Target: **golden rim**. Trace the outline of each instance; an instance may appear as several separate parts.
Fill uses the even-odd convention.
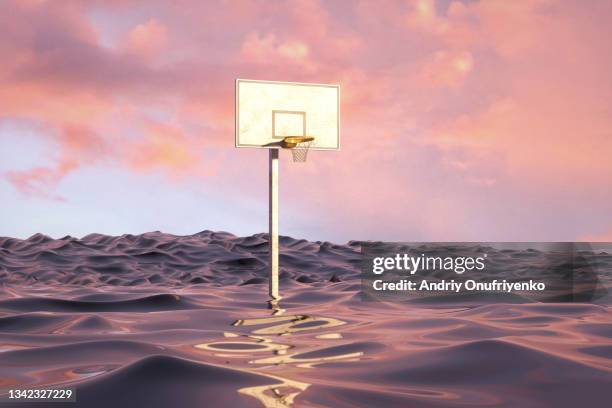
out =
[[[302,136],[288,136],[283,139],[282,143],[282,147],[285,148],[292,148],[296,147],[299,143],[310,142],[314,141],[314,137]]]

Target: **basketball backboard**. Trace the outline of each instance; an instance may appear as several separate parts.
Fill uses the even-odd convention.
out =
[[[338,150],[340,146],[339,139],[339,113],[340,91],[338,85],[312,84],[236,79],[236,106],[235,143],[236,147],[254,147],[277,148],[286,136],[300,136],[315,137],[310,148],[317,150]]]

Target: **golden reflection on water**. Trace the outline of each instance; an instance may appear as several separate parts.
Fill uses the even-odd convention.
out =
[[[328,328],[340,326],[346,324],[346,322],[333,318],[303,315],[262,318],[238,320],[232,324],[235,326],[244,326],[259,325],[287,321],[289,322],[262,328],[252,331],[253,334],[260,334],[267,335],[276,334],[282,336],[297,332]]]
[[[279,316],[285,313],[286,310],[281,308],[279,303],[281,299],[282,298],[278,298],[276,299],[270,299],[268,302],[268,307],[273,310],[272,311],[272,315],[275,316]]]
[[[308,388],[311,384],[301,382],[276,376],[268,376],[282,382],[279,384],[275,384],[242,388],[237,392],[254,397],[262,403],[265,408],[279,408],[292,406],[295,398],[302,392]]]
[[[311,368],[318,364],[330,362],[343,361],[347,362],[350,361],[358,361],[359,357],[363,356],[363,352],[355,352],[351,353],[346,353],[329,356],[312,358],[303,358],[299,357],[300,352],[289,355],[281,356],[275,356],[251,361],[250,363],[257,364],[273,364],[277,365],[284,364],[295,364],[299,367],[306,368]]]
[[[199,344],[194,347],[200,349],[204,349],[218,352],[231,353],[245,353],[271,351],[280,351],[285,350],[291,346],[269,342],[252,343],[250,342],[216,342],[214,343]],[[253,347],[255,345],[258,347]]]
[[[328,353],[319,357],[299,357],[304,354],[328,348],[298,350],[301,345],[274,341],[274,337],[289,337],[296,333],[304,334],[341,326],[347,324],[344,321],[329,317],[306,315],[284,315],[285,309],[280,308],[278,301],[270,301],[269,305],[272,310],[272,316],[256,318],[240,319],[231,324],[235,326],[263,326],[250,331],[248,335],[231,332],[224,332],[225,341],[218,341],[194,345],[196,349],[210,352],[219,357],[243,357],[248,354],[270,353],[273,355],[249,360],[248,364],[261,366],[253,370],[268,369],[272,366],[292,365],[301,368],[312,368],[316,365],[331,362],[342,362],[357,361],[363,356],[364,352],[359,352],[332,354]],[[298,395],[308,388],[311,384],[265,373],[264,375],[281,382],[274,384],[242,388],[237,392],[256,398],[267,408],[290,407]],[[341,333],[334,332],[330,333],[315,334],[315,339],[326,340],[338,340],[343,338]],[[290,355],[287,350],[294,350]],[[258,370],[256,374],[263,374]]]

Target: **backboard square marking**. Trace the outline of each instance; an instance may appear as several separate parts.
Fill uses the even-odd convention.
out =
[[[272,125],[273,133],[272,138],[281,139],[287,136],[306,136],[306,112],[300,111],[295,111],[273,110],[272,113]]]

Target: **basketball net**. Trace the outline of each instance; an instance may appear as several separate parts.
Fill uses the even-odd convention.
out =
[[[311,141],[303,141],[305,142],[301,142],[297,143],[295,147],[291,149],[292,154],[293,158],[293,162],[306,162],[309,149],[311,146],[313,142]]]

